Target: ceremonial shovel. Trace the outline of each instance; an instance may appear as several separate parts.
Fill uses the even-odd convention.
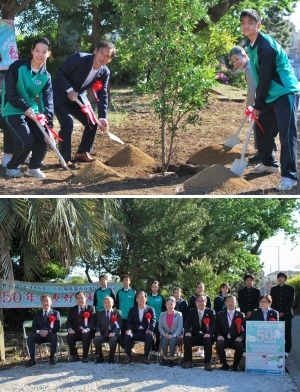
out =
[[[89,105],[90,107],[91,112],[94,114],[94,119],[99,126],[101,126],[102,125],[95,115],[92,108],[90,103],[87,98],[85,94],[81,94],[80,96],[85,104],[85,105]],[[105,131],[109,137],[110,138],[115,141],[121,144],[124,144],[124,142],[118,137],[107,130],[105,130]],[[79,100],[79,99],[74,100],[82,107],[84,106]]]
[[[240,140],[240,138],[238,137],[247,119],[246,115],[242,122],[238,130],[235,135],[233,135],[229,136],[227,140],[225,141],[224,146],[232,148],[238,144]]]
[[[39,128],[43,134],[45,138],[55,153],[59,159],[63,167],[67,170],[74,176],[76,176],[76,173],[69,168],[64,159],[61,155],[60,153],[46,131],[45,131],[44,127],[34,115],[33,121],[34,120]]]
[[[245,155],[250,139],[254,124],[254,120],[252,120],[250,125],[246,139],[240,159],[235,159],[230,169],[231,171],[241,177],[244,171],[247,166],[248,162],[244,159]]]

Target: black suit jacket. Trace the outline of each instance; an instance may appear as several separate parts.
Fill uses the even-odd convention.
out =
[[[204,311],[202,319],[201,326],[200,325],[199,317],[197,308],[194,308],[189,311],[186,322],[185,323],[184,332],[191,332],[191,334],[196,336],[200,334],[205,334],[210,333],[212,339],[215,332],[216,324],[215,312],[214,310],[209,308],[205,308]],[[210,321],[208,331],[206,325],[204,322],[204,318],[209,318]]]
[[[183,321],[184,323],[188,315],[189,311],[189,309],[188,304],[186,300],[181,298],[179,302],[177,303],[176,301],[176,305],[175,310],[176,310],[182,313]]]
[[[42,309],[35,314],[33,318],[32,329],[33,333],[34,333],[38,330],[45,330],[50,331],[56,333],[59,331],[60,327],[60,314],[58,311],[51,309],[49,311],[49,315],[46,321],[44,319],[44,310]],[[51,324],[49,318],[49,316],[53,316],[57,319],[54,321],[54,325],[51,329]]]
[[[133,333],[138,331],[140,326],[142,326],[144,330],[144,331],[148,330],[153,332],[156,324],[156,318],[154,309],[151,307],[146,305],[145,307],[144,314],[142,321],[143,322],[140,322],[139,315],[138,305],[137,305],[129,309],[127,324],[127,329],[131,329]],[[151,314],[150,324],[148,321],[146,317],[145,316],[146,312]]]
[[[84,311],[80,313],[79,312],[78,305],[75,306],[69,309],[68,317],[67,318],[66,327],[67,329],[71,328],[75,331],[80,331],[81,329],[88,328],[92,330],[94,322],[93,317],[93,316],[95,312],[94,307],[90,305],[86,305]],[[89,312],[90,316],[86,327],[85,322],[83,315],[84,312]]]
[[[261,308],[258,308],[253,311],[251,316],[251,320],[256,321],[264,321],[263,313]],[[267,320],[265,321],[270,321],[271,318],[276,319],[276,321],[279,321],[279,313],[275,310],[271,308],[269,308],[267,315]]]
[[[241,312],[245,313],[245,314],[249,311],[253,311],[253,310],[258,308],[259,304],[258,299],[261,294],[259,289],[252,287],[249,290],[245,285],[245,287],[239,290],[238,293],[238,302]]]
[[[110,323],[109,325],[111,334],[112,333],[116,333],[114,334],[119,335],[122,325],[122,319],[120,310],[112,309],[110,315]],[[95,317],[95,322],[94,329],[95,327],[95,332],[100,332],[102,336],[103,335],[105,334],[106,322],[106,310],[100,310],[102,311],[97,311]],[[114,314],[117,318],[117,322],[118,326],[111,320],[111,318]]]
[[[290,285],[284,284],[281,288],[280,285],[279,285],[272,287],[271,290],[270,294],[272,298],[272,304],[273,308],[279,312],[284,313],[284,317],[280,318],[283,320],[288,319],[292,319],[293,317],[293,307],[295,299],[295,289],[294,287]]]
[[[101,67],[93,80],[83,88],[81,87],[92,68],[94,58],[94,54],[82,53],[77,53],[67,58],[63,64],[57,69],[56,76],[53,82],[53,91],[54,107],[58,106],[65,102],[70,102],[66,90],[72,87],[77,92],[80,94],[91,87],[96,81],[102,81],[102,89],[96,92],[99,100],[98,103],[98,113],[100,118],[106,118],[108,102],[107,88],[110,74],[109,69],[105,66]]]
[[[216,327],[216,334],[215,332],[216,339],[218,336],[222,336],[226,339],[229,332],[231,337],[232,338],[236,339],[237,337],[241,337],[244,341],[245,335],[246,321],[244,313],[235,310],[230,328],[229,326],[227,314],[227,310],[223,310],[217,314]],[[241,323],[243,331],[242,330],[239,334],[237,325],[234,321],[239,318],[242,319],[242,325]]]

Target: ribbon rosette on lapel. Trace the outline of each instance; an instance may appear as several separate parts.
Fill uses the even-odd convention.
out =
[[[88,320],[90,317],[90,313],[86,311],[86,312],[83,313],[85,327],[89,326],[88,325]]]
[[[96,91],[100,91],[103,87],[103,85],[101,81],[98,80],[94,82],[92,86],[92,91],[94,96],[97,101],[99,101],[99,99],[97,95]]]
[[[52,315],[50,315],[49,318],[50,324],[50,328],[53,328],[54,326],[54,322],[56,321],[56,317]]]
[[[269,321],[277,321],[276,318],[272,318],[274,317],[270,318],[269,317]]]
[[[210,318],[209,317],[205,317],[203,320],[203,322],[206,326],[207,333],[208,331],[209,333]]]
[[[236,318],[235,321],[236,326],[237,324],[237,329],[239,334],[244,331],[244,329],[242,325],[242,319],[240,318]]]
[[[152,316],[150,312],[146,312],[145,315],[146,319],[148,320],[148,324],[150,325],[150,321],[152,317]]]
[[[117,328],[119,328],[119,325],[117,320],[118,320],[116,315],[112,315],[111,317],[111,321],[114,323]]]

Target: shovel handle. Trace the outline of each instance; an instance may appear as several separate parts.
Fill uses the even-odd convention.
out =
[[[64,159],[58,150],[55,145],[51,140],[48,134],[45,130],[41,123],[35,118],[33,119],[43,134],[49,144],[59,159],[63,167],[67,170],[74,176],[76,176],[76,173],[69,168],[66,163]]]
[[[245,116],[240,126],[235,135],[236,136],[238,136],[240,133],[246,122],[247,118],[247,116]]]
[[[254,120],[252,120],[252,121],[249,128],[246,139],[242,152],[241,157],[241,159],[244,159],[245,154],[249,143],[250,139],[254,124]]]

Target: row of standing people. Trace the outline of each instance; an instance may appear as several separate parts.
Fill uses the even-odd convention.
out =
[[[36,39],[32,46],[30,58],[17,60],[10,66],[6,74],[2,94],[1,114],[4,122],[4,155],[1,166],[6,167],[6,176],[11,177],[22,177],[20,166],[30,157],[26,174],[31,177],[45,178],[45,174],[41,170],[47,149],[47,143],[36,122],[36,115],[41,114],[46,116],[48,126],[46,130],[52,137],[56,133],[51,131],[55,112],[61,128],[58,135],[60,153],[69,167],[74,168],[75,164],[71,159],[71,137],[74,127],[74,117],[84,126],[84,131],[75,156],[76,160],[82,162],[91,162],[95,160],[90,154],[92,150],[95,137],[98,127],[103,131],[107,130],[108,86],[110,72],[106,65],[114,58],[115,48],[110,42],[102,41],[98,44],[93,54],[83,53],[77,53],[67,58],[57,70],[53,84],[50,75],[46,68],[46,63],[51,54],[50,41],[46,38]],[[80,99],[82,104],[86,104],[85,90],[92,89],[98,105],[99,125],[91,122],[75,100]]]
[[[272,299],[269,295],[260,295],[259,290],[253,287],[254,277],[250,274],[244,275],[245,287],[238,292],[242,313],[236,309],[237,302],[235,297],[230,295],[230,287],[225,283],[221,285],[220,295],[214,301],[216,312],[209,305],[210,298],[204,294],[204,283],[197,283],[197,292],[190,300],[191,310],[185,300],[181,298],[181,289],[176,287],[173,291],[174,297],[169,297],[166,301],[158,292],[160,284],[156,281],[151,284],[152,291],[149,296],[143,291],[137,293],[130,286],[130,277],[126,275],[122,277],[123,288],[115,295],[113,291],[107,287],[107,278],[104,274],[100,278],[100,286],[96,291],[94,297],[94,307],[85,303],[86,299],[84,293],[80,292],[76,294],[77,305],[70,309],[67,324],[68,333],[67,340],[70,350],[71,360],[78,361],[78,356],[76,346],[76,341],[83,340],[83,362],[87,362],[87,356],[92,336],[95,332],[94,342],[96,349],[96,362],[103,362],[101,343],[108,341],[110,345],[109,362],[112,362],[118,340],[125,351],[126,355],[124,363],[131,363],[131,351],[135,340],[145,340],[145,350],[144,363],[149,363],[148,356],[151,350],[158,351],[160,343],[163,354],[162,364],[173,366],[175,348],[182,336],[182,330],[184,325],[184,360],[183,367],[188,368],[192,366],[191,357],[193,345],[203,345],[205,353],[205,370],[211,370],[211,351],[214,337],[216,339],[218,355],[222,363],[222,369],[227,370],[226,358],[223,349],[230,347],[235,348],[234,370],[238,370],[238,364],[242,356],[245,334],[245,320],[276,320],[283,319],[286,323],[286,356],[291,348],[291,341],[289,337],[289,325],[291,328],[292,308],[294,296],[294,287],[285,284],[287,276],[281,272],[278,276],[279,285],[272,288],[272,293],[280,312],[271,309]],[[46,339],[51,343],[51,339],[55,339],[55,335],[50,332],[58,332],[59,324],[59,312],[52,311],[57,313],[43,316],[40,311],[36,314],[33,324],[33,333],[28,341],[31,357],[29,365],[35,364],[34,344]],[[45,296],[42,300],[42,305],[50,311],[51,297]],[[50,329],[45,328],[51,315],[57,318]],[[50,363],[54,363],[53,356],[57,345],[52,340]],[[167,360],[167,353],[168,345],[170,349],[170,354]],[[240,326],[235,320],[240,322]]]

